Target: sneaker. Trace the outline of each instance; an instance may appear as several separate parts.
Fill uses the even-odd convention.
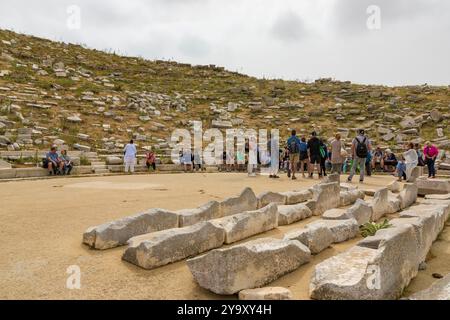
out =
[[[277,179],[281,178],[279,176],[275,175],[274,174],[273,178]]]
[[[293,175],[292,180],[296,180],[298,179],[294,176]]]
[[[361,180],[358,182],[363,183],[364,183],[364,180]]]

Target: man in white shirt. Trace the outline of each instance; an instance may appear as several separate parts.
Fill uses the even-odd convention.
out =
[[[126,174],[129,170],[132,174],[134,172],[134,168],[136,159],[137,150],[133,140],[131,140],[130,143],[125,146],[124,151],[125,172]]]

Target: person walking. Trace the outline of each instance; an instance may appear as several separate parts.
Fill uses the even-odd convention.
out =
[[[348,178],[348,182],[351,182],[356,172],[357,167],[359,166],[360,174],[360,183],[364,183],[365,169],[366,161],[368,153],[371,151],[371,145],[369,140],[365,134],[365,130],[360,129],[357,136],[353,139],[352,144],[352,156],[353,162],[350,174]]]
[[[300,156],[299,160],[300,164],[300,170],[302,174],[302,177],[305,178],[305,170],[309,175],[309,166],[308,147],[305,137],[302,137],[300,143]]]
[[[342,156],[342,151],[341,153],[342,148],[341,135],[337,133],[334,140],[332,141],[331,146],[331,155],[332,173],[337,173],[340,175],[342,172],[342,167],[344,160]]]
[[[292,130],[291,135],[291,136],[287,141],[287,145],[289,152],[290,161],[290,165],[292,176],[292,180],[296,180],[297,179],[295,175],[295,174],[297,170],[297,165],[299,161],[300,157],[300,141],[296,134],[296,130]]]
[[[124,151],[124,153],[125,173],[128,173],[130,170],[130,173],[134,173],[135,162],[136,160],[137,150],[133,140],[129,140],[131,141],[125,146]]]
[[[313,177],[314,172],[314,168],[317,164],[317,170],[320,180],[321,176],[320,164],[321,162],[321,145],[320,141],[317,136],[317,134],[315,131],[311,133],[311,137],[307,144],[308,148],[309,161],[310,165],[310,170],[309,170],[311,180]]]
[[[432,145],[430,141],[427,141],[425,147],[423,151],[425,157],[425,161],[428,168],[428,178],[432,178],[433,179],[436,177],[435,162],[439,152],[438,148],[436,146]]]

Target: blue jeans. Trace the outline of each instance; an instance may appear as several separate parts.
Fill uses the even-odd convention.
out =
[[[360,181],[363,181],[364,179],[365,170],[366,158],[363,158],[355,157],[353,161],[353,164],[351,170],[349,178],[348,176],[348,181],[351,181],[356,172],[356,170],[359,164],[360,176]]]
[[[436,173],[435,166],[435,159],[431,159],[429,158],[427,159],[428,173],[428,177],[435,177]]]

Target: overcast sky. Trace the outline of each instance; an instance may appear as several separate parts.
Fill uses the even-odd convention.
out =
[[[328,77],[360,83],[393,85],[426,84],[450,85],[450,0],[38,0],[0,0],[0,27],[55,40],[85,44],[92,48],[115,50],[123,54],[155,59],[168,59],[196,64],[213,64],[224,66],[228,69],[260,77],[306,80]],[[68,9],[73,4],[80,8],[81,26],[78,30],[67,26],[76,26],[76,12],[68,13]],[[366,12],[371,4],[380,7],[380,21],[375,11]]]

